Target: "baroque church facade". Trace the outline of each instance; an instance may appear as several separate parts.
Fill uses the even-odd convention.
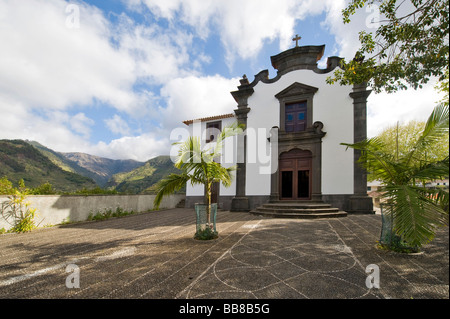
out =
[[[366,127],[367,99],[370,93],[365,85],[343,86],[326,84],[326,79],[339,64],[340,57],[328,57],[326,69],[318,68],[318,61],[323,57],[325,46],[298,46],[271,57],[271,64],[278,74],[270,79],[268,69],[257,74],[251,83],[244,74],[236,91],[230,92],[238,106],[228,114],[187,121],[184,122],[195,136],[194,124],[201,128],[205,143],[210,143],[208,129],[221,130],[236,121],[246,127],[246,134],[235,137],[231,146],[232,156],[224,165],[237,165],[233,183],[229,189],[217,184],[212,195],[220,208],[233,211],[256,211],[262,207],[261,212],[270,210],[270,204],[289,205],[300,210],[309,207],[332,208],[341,213],[373,213],[372,199],[367,195],[367,176],[357,163],[359,153],[340,144],[357,142],[366,139]],[[186,206],[191,207],[197,202],[203,202],[204,187],[187,185],[186,196]]]

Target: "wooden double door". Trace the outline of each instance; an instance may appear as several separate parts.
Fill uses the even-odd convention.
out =
[[[279,182],[280,188],[279,192],[281,200],[311,200],[312,180],[312,156],[311,152],[302,150],[295,149],[281,155],[279,161],[279,176],[280,180]]]

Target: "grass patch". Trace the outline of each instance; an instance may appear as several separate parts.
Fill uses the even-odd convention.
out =
[[[132,215],[137,213],[133,210],[129,211],[125,210],[117,206],[116,210],[109,209],[105,209],[103,212],[99,211],[95,213],[95,214],[91,212],[88,217],[87,221],[93,221],[106,220],[112,218],[122,217]]]

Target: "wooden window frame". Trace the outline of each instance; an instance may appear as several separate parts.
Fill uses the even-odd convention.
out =
[[[217,136],[213,134],[210,133],[211,128],[216,129],[220,132],[222,131],[222,121],[215,121],[213,122],[207,122],[206,125],[206,143],[210,143],[215,141],[217,138]],[[211,136],[214,136],[213,140],[212,138],[211,140]]]

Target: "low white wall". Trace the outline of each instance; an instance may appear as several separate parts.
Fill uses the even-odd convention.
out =
[[[55,225],[67,221],[74,222],[87,220],[90,213],[94,214],[110,209],[114,211],[119,207],[125,211],[144,212],[153,209],[153,202],[156,195],[100,195],[78,196],[54,195],[38,195],[34,196],[27,196],[25,201],[30,203],[30,208],[37,208],[37,215],[34,222],[41,227],[47,225]],[[185,194],[178,194],[165,197],[160,205],[160,209],[175,208],[178,203],[185,198]],[[0,228],[10,229],[12,227],[0,214]],[[0,195],[0,204],[6,201],[9,201],[8,196]]]

